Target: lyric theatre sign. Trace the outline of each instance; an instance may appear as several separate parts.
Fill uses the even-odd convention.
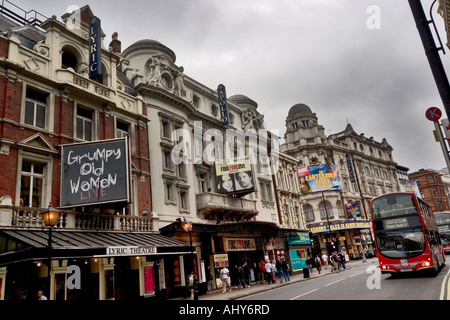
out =
[[[156,247],[152,246],[115,246],[113,247],[107,247],[106,250],[106,256],[137,256],[144,255],[154,254],[158,253]]]

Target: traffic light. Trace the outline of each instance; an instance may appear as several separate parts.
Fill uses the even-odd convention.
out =
[[[313,234],[314,233],[310,232],[309,233],[310,244],[313,244],[314,242]]]

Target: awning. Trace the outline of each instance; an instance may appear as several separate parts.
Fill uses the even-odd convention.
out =
[[[82,258],[87,258],[97,256],[107,256],[107,249],[112,247],[121,248],[128,248],[132,247],[145,248],[155,248],[154,252],[147,254],[145,250],[137,250],[135,255],[147,255],[184,254],[191,253],[191,248],[188,244],[157,233],[123,232],[68,231],[66,230],[54,230],[52,233],[52,259]],[[0,231],[0,265],[5,264],[28,260],[40,260],[48,258],[48,244],[49,232],[45,230],[13,230],[9,229]],[[2,241],[4,244],[4,252],[1,247]],[[12,246],[17,249],[11,251]],[[112,254],[108,256],[118,256]]]

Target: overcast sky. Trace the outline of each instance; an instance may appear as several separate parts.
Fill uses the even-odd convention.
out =
[[[442,110],[443,118],[447,118],[438,92],[407,0],[132,0],[128,1],[100,0],[79,2],[67,0],[12,0],[15,4],[27,10],[33,9],[49,17],[55,14],[59,19],[70,5],[82,6],[89,4],[94,14],[101,19],[105,38],[104,44],[108,46],[113,32],[117,30],[123,49],[141,39],[157,40],[173,50],[177,56],[176,65],[184,67],[184,73],[214,90],[221,83],[226,86],[228,96],[243,94],[256,101],[260,112],[264,114],[267,129],[278,129],[282,138],[285,132],[285,122],[289,109],[297,103],[305,103],[316,114],[327,135],[343,131],[348,121],[358,134],[362,133],[380,142],[384,137],[393,148],[394,161],[415,171],[421,168],[440,169],[446,167],[441,147],[433,137],[434,124],[425,118],[425,111],[434,105]],[[432,11],[445,46],[447,41],[442,18],[436,13],[437,3]],[[450,65],[450,54],[440,55],[447,72]],[[422,0],[422,4],[428,15],[432,0]]]

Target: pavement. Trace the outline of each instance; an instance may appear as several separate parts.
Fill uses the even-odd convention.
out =
[[[232,286],[232,290],[225,293],[223,293],[223,289],[219,289],[215,290],[211,293],[199,295],[198,300],[233,300],[249,296],[254,294],[271,290],[296,283],[302,282],[336,273],[331,271],[331,267],[329,265],[326,270],[323,266],[319,274],[317,268],[310,272],[310,278],[305,278],[302,272],[290,276],[290,281],[281,283],[279,279],[277,278],[276,282],[271,284],[263,283],[264,284],[252,282],[249,287],[238,289]],[[362,260],[346,261],[346,269],[349,270],[357,265],[361,265],[363,264]],[[375,259],[367,259],[368,264],[375,263]],[[182,300],[191,300],[191,297],[189,297]],[[342,268],[339,272],[346,272]]]

